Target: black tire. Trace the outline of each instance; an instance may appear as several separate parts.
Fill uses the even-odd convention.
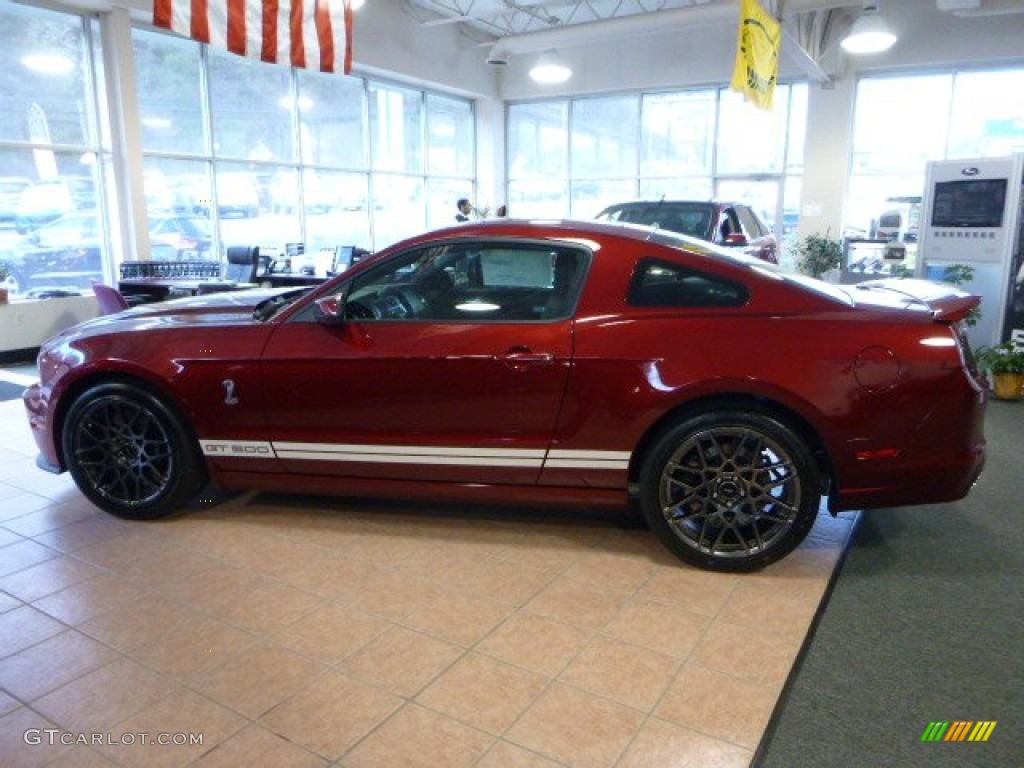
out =
[[[121,518],[141,520],[162,517],[182,507],[205,486],[208,474],[197,444],[172,408],[144,389],[125,383],[98,384],[84,392],[72,403],[63,425],[62,446],[66,463],[73,478],[82,493],[103,510]]]
[[[699,414],[672,427],[656,441],[643,460],[639,476],[641,509],[649,527],[681,560],[706,569],[738,572],[758,569],[785,556],[802,542],[814,524],[821,500],[821,484],[815,461],[804,441],[782,422],[761,413],[724,410]]]

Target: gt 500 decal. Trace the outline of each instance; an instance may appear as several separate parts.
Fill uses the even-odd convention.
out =
[[[204,455],[216,457],[249,458],[277,458],[271,443],[262,441],[201,440],[201,447]]]
[[[506,466],[620,470],[628,469],[630,451],[577,450],[573,451],[534,449],[474,448],[450,446],[408,446],[368,445],[218,440],[202,440],[201,444],[204,455],[213,457],[236,458],[276,458],[321,461],[374,463],[404,463],[479,466]]]

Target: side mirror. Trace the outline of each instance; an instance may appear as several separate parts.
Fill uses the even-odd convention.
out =
[[[330,294],[316,299],[314,303],[316,308],[317,318],[318,322],[325,325],[339,325],[345,323],[344,311],[345,301],[347,295],[345,291],[339,291],[338,293]]]

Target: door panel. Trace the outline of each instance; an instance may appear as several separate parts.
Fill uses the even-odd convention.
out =
[[[263,354],[262,375],[268,410],[268,428],[275,450],[289,471],[309,474],[495,483],[535,483],[552,433],[565,387],[572,350],[571,320],[541,323],[346,322],[338,327],[309,322],[284,323],[275,333]]]

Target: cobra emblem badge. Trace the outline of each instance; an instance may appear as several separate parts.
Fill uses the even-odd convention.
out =
[[[233,406],[238,404],[239,400],[235,393],[236,386],[234,380],[230,379],[226,379],[221,382],[225,392],[225,396],[224,401],[226,405]]]

